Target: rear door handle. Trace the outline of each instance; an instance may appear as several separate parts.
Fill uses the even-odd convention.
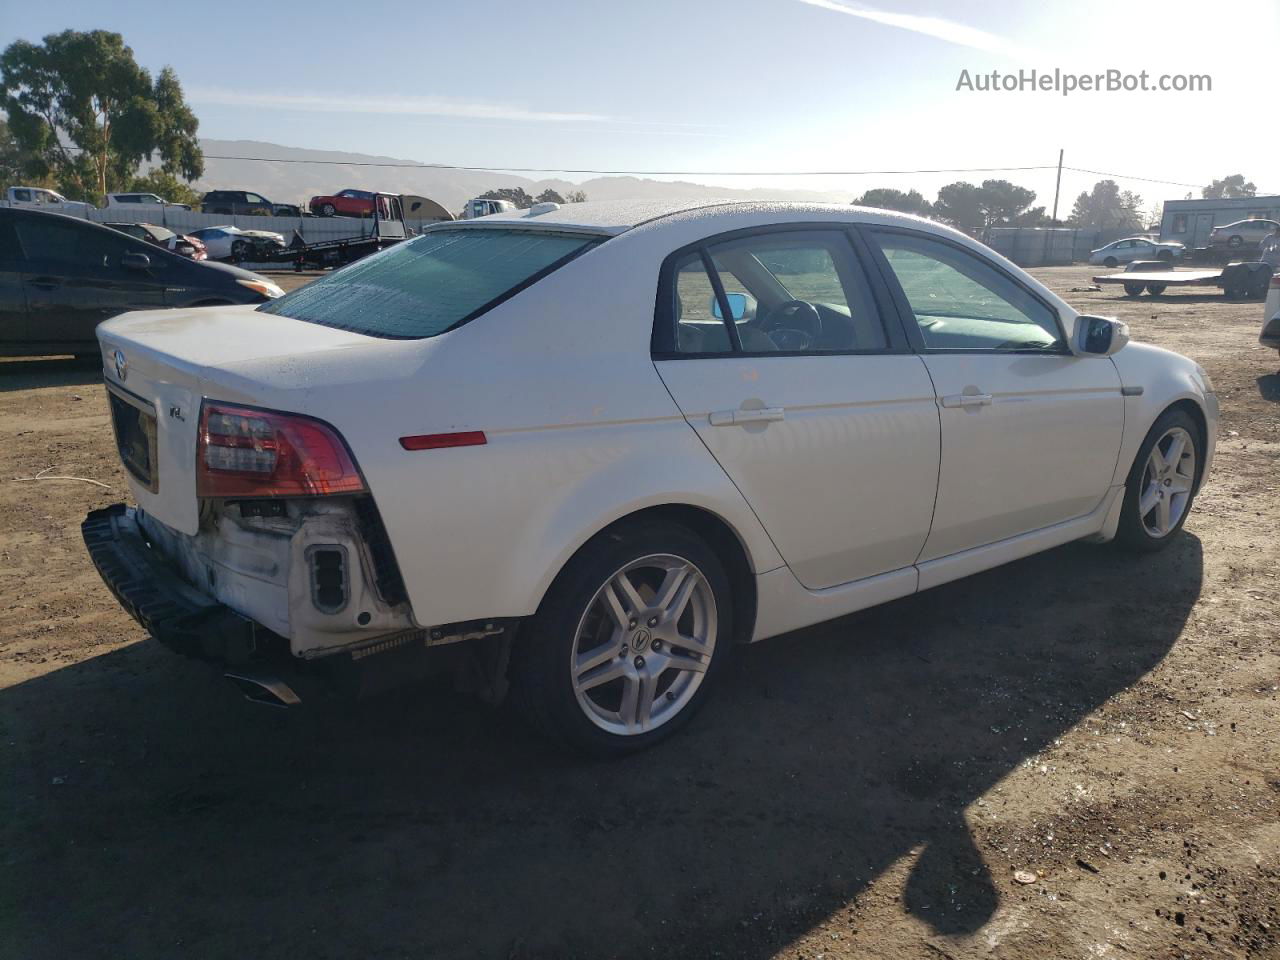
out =
[[[784,407],[766,407],[747,410],[741,409],[713,412],[708,417],[711,426],[726,426],[781,421],[785,419]]]
[[[957,408],[978,407],[991,405],[993,399],[991,394],[960,394],[941,397],[941,405],[945,408]]]

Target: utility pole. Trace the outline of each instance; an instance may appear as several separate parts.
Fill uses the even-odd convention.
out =
[[[1058,218],[1058,214],[1059,196],[1063,163],[1064,149],[1060,148],[1057,170],[1057,177],[1055,187],[1055,194],[1054,198],[1052,220],[1056,222]]]

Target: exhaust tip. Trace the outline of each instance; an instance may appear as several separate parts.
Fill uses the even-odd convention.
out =
[[[242,672],[238,673],[228,672],[224,676],[236,686],[247,700],[266,705],[283,708],[299,705],[302,701],[295,691],[284,681],[278,677],[254,673]]]

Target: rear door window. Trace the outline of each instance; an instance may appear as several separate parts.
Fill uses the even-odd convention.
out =
[[[673,317],[658,316],[653,349],[659,354],[670,352],[668,323],[674,318],[674,354],[703,355],[793,353],[870,353],[889,349],[887,336],[866,278],[843,230],[800,231],[768,231],[712,245],[686,255],[673,266]],[[726,322],[718,299],[722,291],[733,322]]]
[[[120,258],[128,251],[150,252],[142,248],[139,242],[112,230],[95,228],[52,216],[43,214],[21,219],[17,224],[17,231],[20,242],[28,260],[77,267],[81,269],[118,267]]]
[[[514,229],[446,229],[427,233],[358,262],[262,306],[261,311],[380,337],[409,339],[431,337],[471,320],[604,240],[599,236]]]
[[[701,252],[695,252],[682,260],[675,268],[674,303],[676,331],[676,352],[683,354],[725,354],[733,352],[734,346],[730,340],[729,327],[722,318],[713,284],[705,268]]]

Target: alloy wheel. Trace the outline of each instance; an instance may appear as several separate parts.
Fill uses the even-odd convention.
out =
[[[580,620],[571,649],[570,669],[573,692],[582,711],[596,726],[614,735],[633,736],[653,730],[674,718],[689,704],[705,677],[714,652],[718,625],[715,597],[706,575],[692,562],[672,554],[655,554],[634,560],[611,575],[594,595]]]
[[[1145,530],[1153,538],[1163,538],[1176,528],[1187,510],[1195,483],[1196,459],[1195,444],[1187,430],[1179,426],[1168,430],[1153,446],[1144,469],[1138,502],[1138,512]]]

